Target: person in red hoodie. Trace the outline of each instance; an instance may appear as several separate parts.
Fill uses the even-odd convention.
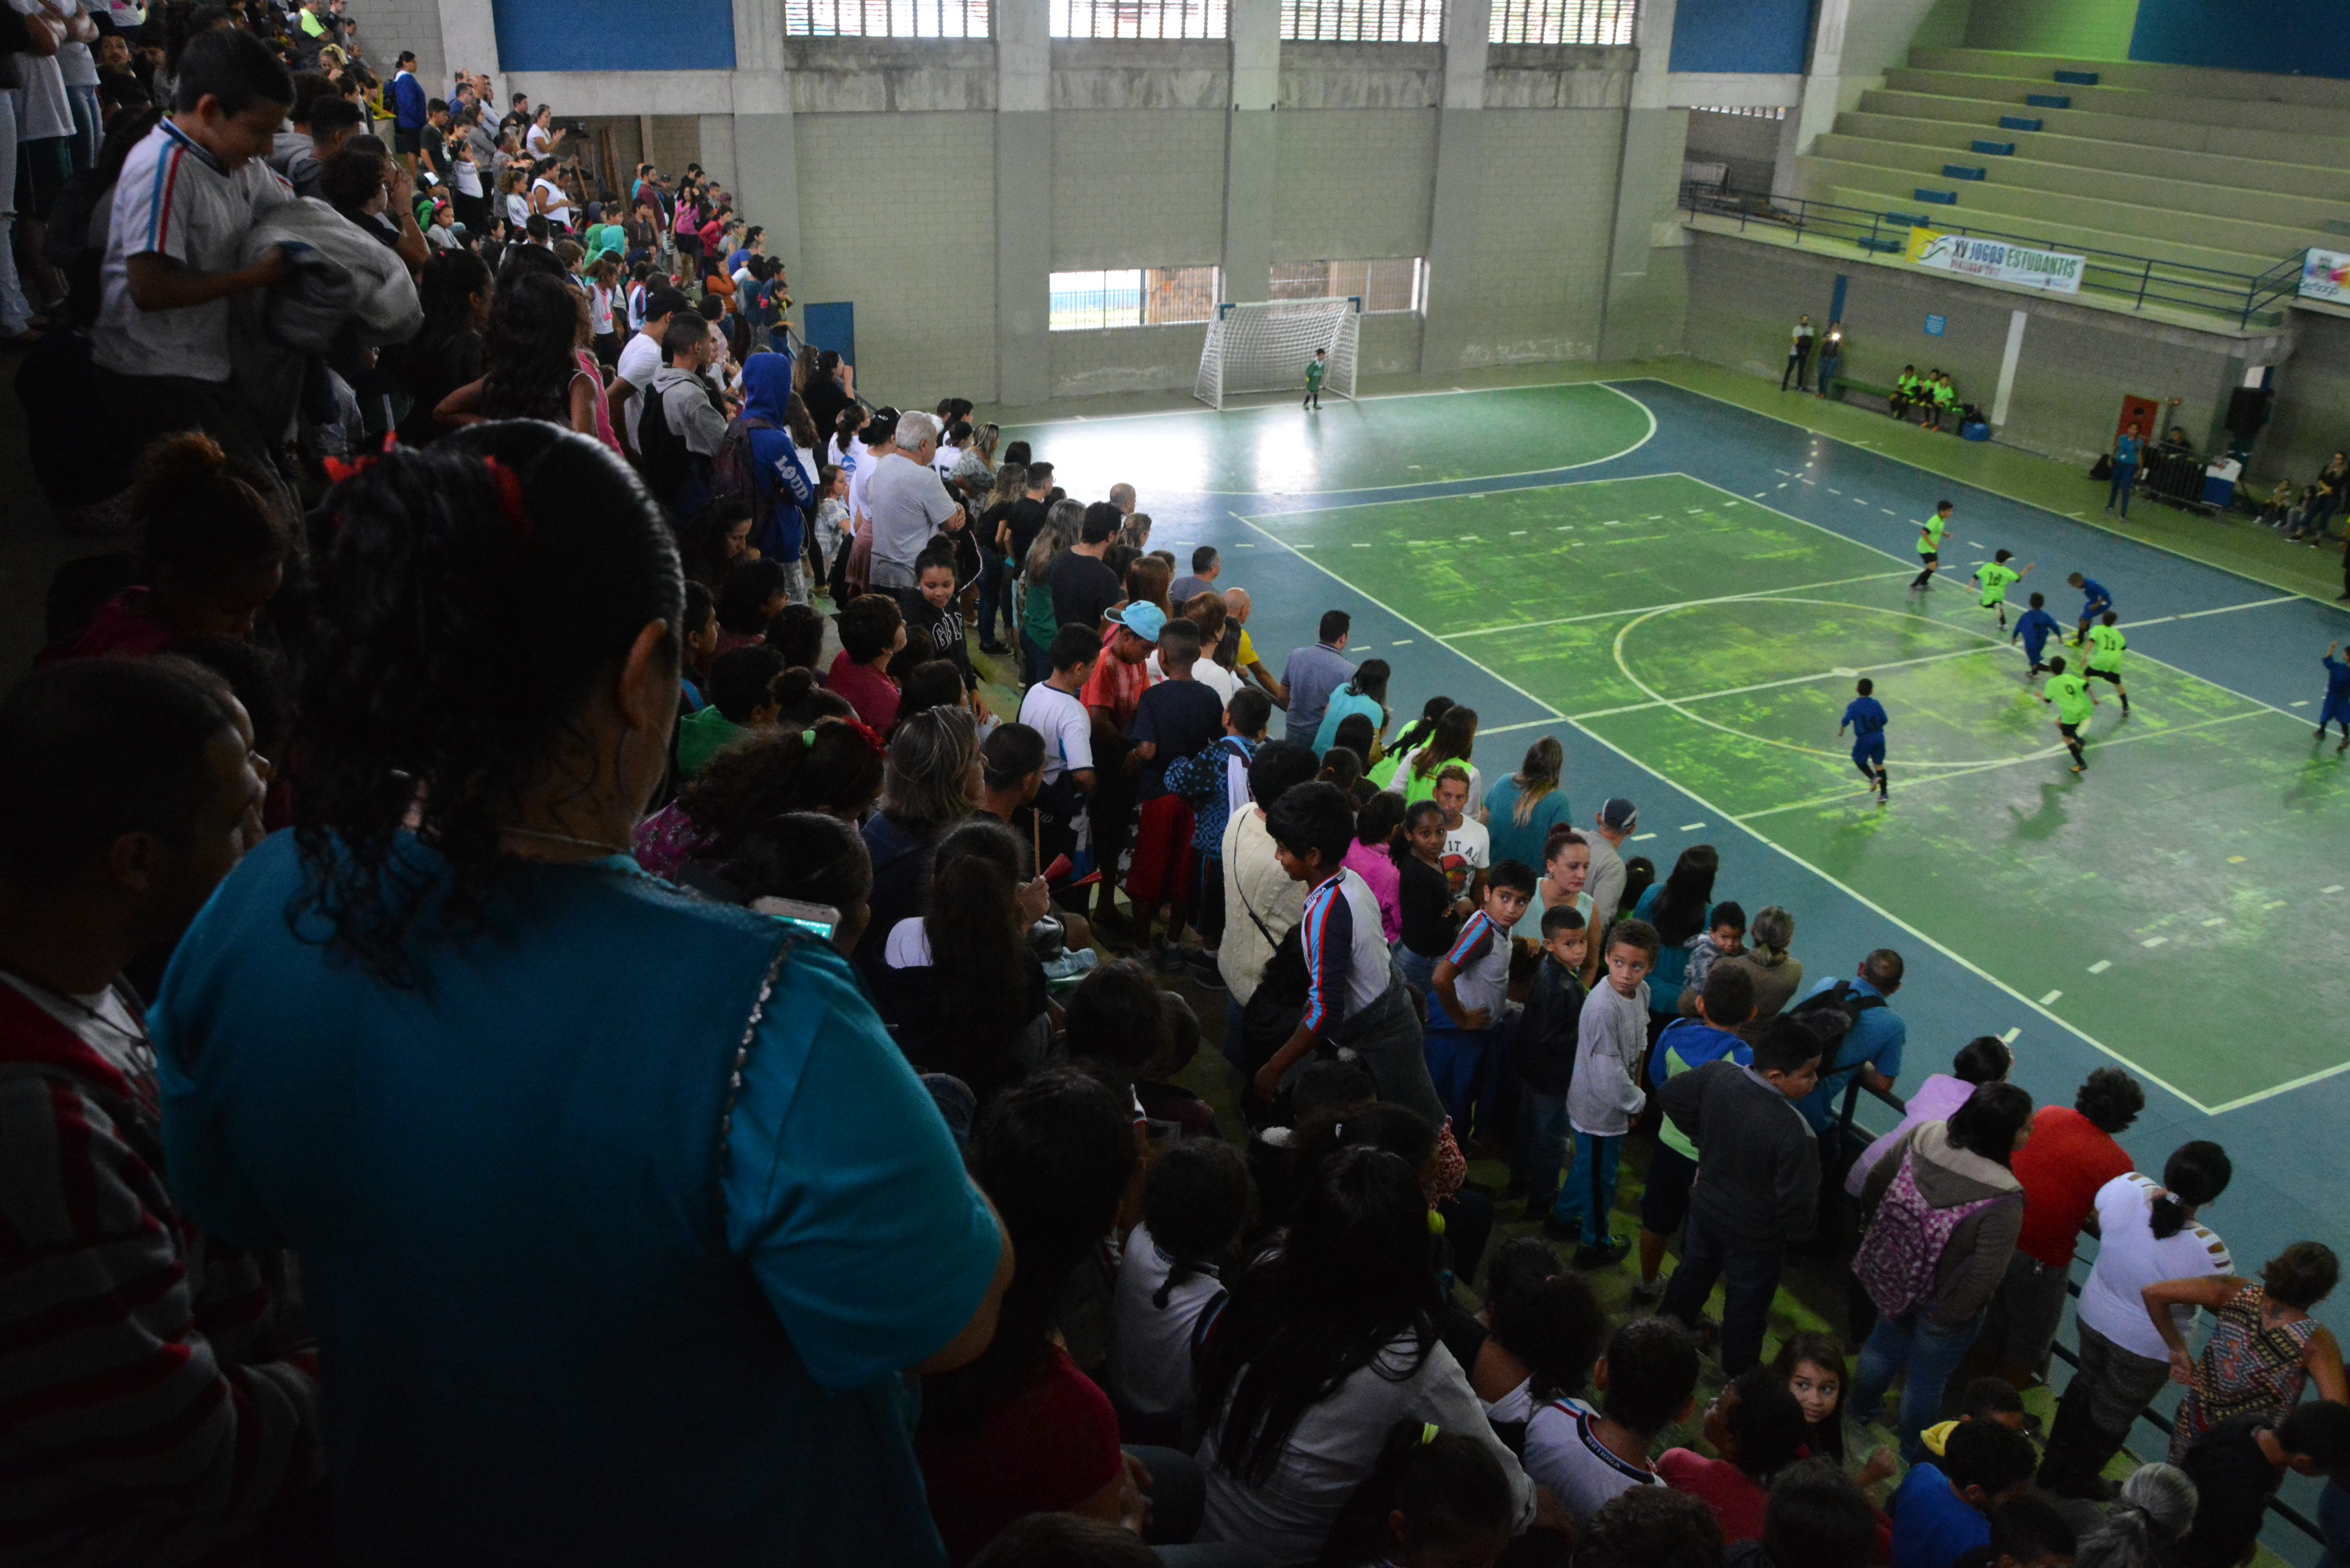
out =
[[[247,639],[260,613],[282,585],[288,540],[273,499],[276,483],[227,456],[209,436],[189,431],[160,440],[147,452],[131,494],[130,515],[141,527],[140,581],[107,600],[86,623],[43,650],[39,663],[106,656],[144,659],[170,650],[184,640],[209,636]]]
[[[1810,1428],[1784,1377],[1764,1366],[1749,1368],[1723,1388],[1705,1411],[1702,1435],[1719,1458],[1709,1459],[1686,1447],[1669,1449],[1657,1461],[1657,1471],[1669,1486],[1700,1499],[1713,1511],[1726,1543],[1760,1538],[1763,1533],[1771,1480],[1805,1454]]]
[[[2020,1389],[2044,1376],[2063,1311],[2070,1271],[2081,1229],[2094,1210],[2095,1195],[2106,1183],[2136,1168],[2134,1158],[2116,1141],[2145,1108],[2145,1089],[2117,1067],[2093,1070],[2076,1093],[2073,1106],[2043,1106],[2034,1115],[2033,1138],[2013,1156],[2012,1171],[2024,1189],[2025,1210],[2015,1251],[1989,1309],[1978,1352],[1999,1376]]]

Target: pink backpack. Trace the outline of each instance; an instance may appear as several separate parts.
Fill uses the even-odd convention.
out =
[[[1905,1152],[1899,1168],[1884,1195],[1852,1261],[1852,1272],[1881,1314],[1893,1318],[1907,1314],[1930,1300],[1938,1265],[1953,1232],[1965,1220],[2001,1199],[1996,1196],[1940,1210],[1926,1202],[1914,1179],[1915,1151]]]

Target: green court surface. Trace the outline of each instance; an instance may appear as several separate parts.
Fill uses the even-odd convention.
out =
[[[2208,1111],[2225,1109],[2341,1064],[2350,1051],[2323,1029],[2281,1028],[2265,998],[2303,1020],[2350,1012],[2350,962],[2312,932],[2311,911],[2350,897],[2350,782],[2280,735],[2307,736],[2307,722],[2133,652],[2126,671],[2137,711],[2125,720],[2108,688],[2089,730],[2094,793],[2080,788],[2024,662],[1956,569],[1922,597],[1907,589],[1914,566],[1683,474],[1670,474],[1258,516],[1251,524],[1698,797],[1724,832],[1732,819],[1847,887]],[[1858,674],[1870,674],[1888,709],[1893,807],[1877,809],[1836,730]],[[1704,837],[1668,822],[1656,853]]]
[[[1140,482],[1150,491],[1263,495],[1330,491],[1332,476],[1344,474],[1344,489],[1357,491],[1543,472],[1606,460],[1638,447],[1655,429],[1650,414],[1638,401],[1605,387],[1575,385],[1493,389],[1469,396],[1426,395],[1328,401],[1322,412],[1305,419],[1295,401],[1223,410],[1074,420],[1051,425],[1049,444],[1058,483],[1073,495],[1103,494],[1116,482]]]

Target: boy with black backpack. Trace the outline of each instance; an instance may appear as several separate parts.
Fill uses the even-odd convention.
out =
[[[1803,1019],[1821,1039],[1823,1054],[1818,1087],[1795,1106],[1822,1142],[1823,1189],[1833,1192],[1839,1183],[1845,1162],[1836,1130],[1845,1092],[1856,1079],[1874,1093],[1891,1094],[1900,1072],[1907,1022],[1888,1005],[1901,986],[1905,965],[1898,952],[1881,948],[1867,954],[1852,978],[1824,981],[1788,1008],[1786,1014]]]

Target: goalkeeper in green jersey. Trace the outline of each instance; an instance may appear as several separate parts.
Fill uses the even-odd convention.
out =
[[[1303,408],[1318,412],[1320,392],[1327,369],[1326,349],[1316,349],[1314,359],[1305,367],[1305,390]]]

